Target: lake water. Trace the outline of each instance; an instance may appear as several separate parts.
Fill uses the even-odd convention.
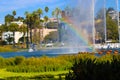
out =
[[[47,56],[52,57],[65,54],[76,54],[82,50],[79,48],[73,48],[75,49],[71,48],[54,48],[52,49],[45,49],[32,52],[25,51],[13,52],[4,52],[2,53],[1,51],[0,56],[6,58],[7,58],[19,56],[30,57],[36,57],[45,56],[43,55]],[[85,49],[90,52],[93,50],[89,49]]]

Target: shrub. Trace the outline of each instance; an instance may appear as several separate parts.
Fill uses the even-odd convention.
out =
[[[104,56],[99,58],[94,58],[93,60],[90,58],[79,59],[79,61],[75,61],[75,62],[72,68],[70,69],[73,70],[69,72],[66,76],[66,80],[119,80],[120,71],[119,67],[120,69],[120,55],[112,55],[107,57],[111,58],[110,59],[106,58],[104,58],[108,56]]]

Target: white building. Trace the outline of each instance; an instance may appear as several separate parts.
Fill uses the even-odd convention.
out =
[[[13,37],[13,32],[9,32],[11,31],[7,32],[4,32],[2,35],[2,40],[7,41],[5,42],[9,42],[6,40],[11,37],[12,39]],[[15,37],[14,35],[15,43],[18,43],[19,39],[23,36],[23,33],[19,32],[15,32]],[[12,43],[12,42],[11,41],[11,43]]]
[[[42,39],[51,32],[53,31],[57,31],[57,29],[51,29],[43,28],[42,30],[41,28],[42,35]],[[2,40],[4,40],[8,42],[7,39],[10,37],[14,38],[13,37],[13,32],[9,32],[11,31],[7,32],[4,32],[2,35]],[[17,32],[19,31],[15,32],[14,40],[15,38],[15,43],[19,43],[18,42],[21,37],[23,37],[23,33],[21,32]],[[19,21],[18,22],[16,21],[10,23],[15,23],[19,25],[20,26],[24,23]],[[37,32],[39,32],[39,29],[37,29]],[[51,20],[54,21],[54,19]],[[33,30],[32,30],[33,32],[35,31]],[[28,34],[24,35],[27,36],[27,35]]]
[[[8,42],[7,39],[11,37],[13,38],[13,32],[7,31],[9,32],[4,32],[2,35],[2,40],[4,40]],[[19,39],[23,36],[23,33],[19,32],[15,32],[15,37],[14,35],[15,43],[18,43]],[[10,23],[15,23],[19,25],[20,26],[24,23],[19,21],[15,21]]]

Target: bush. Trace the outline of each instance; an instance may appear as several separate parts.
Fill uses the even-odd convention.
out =
[[[75,62],[72,68],[70,69],[73,71],[68,72],[70,73],[66,75],[66,80],[119,80],[120,71],[119,67],[120,69],[120,55],[112,55],[111,57],[113,58],[109,60],[105,60],[107,59],[103,57],[105,56],[98,58],[94,58],[93,60],[89,58],[79,59],[79,61],[75,61]],[[102,58],[104,59],[101,59]]]
[[[8,43],[5,41],[0,41],[0,45],[6,45]]]

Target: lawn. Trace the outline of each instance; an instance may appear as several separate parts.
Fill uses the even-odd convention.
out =
[[[42,75],[54,75],[54,78],[59,78],[59,76],[57,75],[61,74],[65,74],[69,72],[67,71],[63,71],[49,72],[42,72],[28,73],[19,73],[9,72],[5,70],[7,69],[0,69],[0,79],[4,79],[8,77],[20,77],[18,76],[23,77],[32,77]],[[61,76],[64,77],[66,76]]]

